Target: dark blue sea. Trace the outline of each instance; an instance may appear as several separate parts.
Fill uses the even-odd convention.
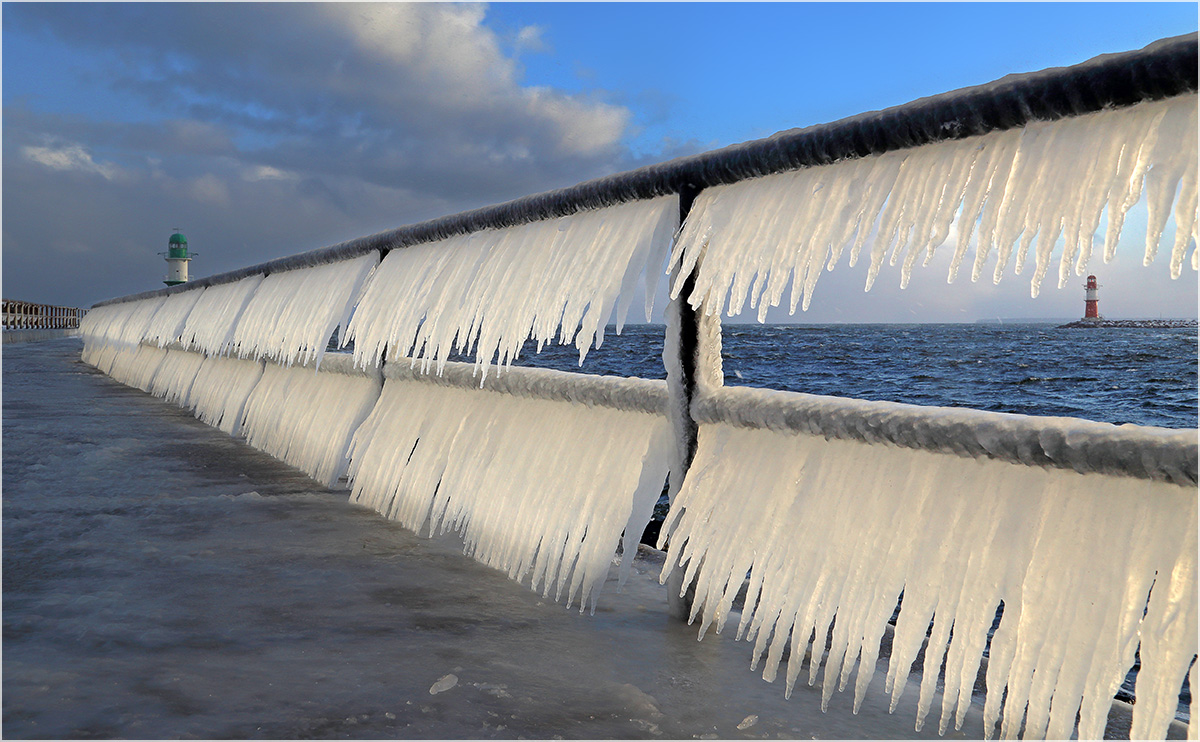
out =
[[[779,389],[823,395],[1048,416],[1068,416],[1115,424],[1132,423],[1174,428],[1197,428],[1197,335],[1195,329],[1108,328],[1060,329],[1056,324],[931,324],[725,325],[722,336],[725,384]],[[600,349],[591,349],[581,369],[574,346],[548,346],[536,355],[533,343],[526,344],[516,364],[592,373],[664,378],[661,356],[664,328],[659,325],[632,325],[618,336],[610,326]]]

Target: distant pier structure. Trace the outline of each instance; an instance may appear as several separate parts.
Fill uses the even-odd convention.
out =
[[[189,253],[187,238],[177,228],[169,239],[167,252],[158,254],[166,256],[168,271],[164,282],[168,287],[188,282],[188,264],[196,253]]]
[[[1099,286],[1095,275],[1088,275],[1085,287],[1085,307],[1084,320],[1101,320],[1098,308],[1098,290]]]

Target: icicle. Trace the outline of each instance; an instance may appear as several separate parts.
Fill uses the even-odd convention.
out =
[[[561,324],[560,342],[575,342],[582,358],[612,313],[619,294],[632,288],[638,276],[661,266],[678,218],[677,199],[672,195],[499,230],[488,230],[390,251],[369,280],[348,327],[358,366],[376,366],[386,348],[390,357],[409,356],[441,369],[451,351],[473,348],[482,379],[491,363],[508,364],[530,336],[540,344],[551,341]],[[624,307],[618,307],[618,317],[623,319]]]
[[[149,393],[173,403],[182,403],[187,397],[201,365],[206,358],[203,354],[173,349],[167,349],[149,385]]]
[[[179,340],[185,348],[197,350],[209,355],[224,354],[229,348],[238,319],[252,295],[264,278],[260,275],[253,275],[231,283],[209,286],[198,292],[190,292],[200,294],[187,317]]]
[[[268,363],[245,403],[242,430],[249,444],[304,471],[327,487],[332,487],[345,472],[349,463],[348,451],[353,434],[374,406],[379,394],[381,382],[377,375],[348,374],[349,356],[336,372],[328,368],[330,359],[326,358],[326,370],[319,373],[308,367],[287,367]]]
[[[154,298],[99,307],[89,312],[81,322],[80,333],[84,342],[84,349],[81,355],[83,361],[110,375],[119,356],[132,357],[138,350],[139,344],[165,300],[162,296]],[[122,369],[121,373],[128,374],[130,369]]]
[[[1142,662],[1133,737],[1163,736],[1196,648],[1195,488],[1155,481],[1028,466],[863,442],[703,424],[696,457],[659,538],[673,545],[662,578],[678,563],[698,576],[695,605],[702,607],[701,633],[711,624],[719,631],[748,572],[750,584],[738,634],[755,641],[752,664],[765,652],[764,678],[772,681],[787,649],[787,693],[797,678],[812,636],[809,682],[815,681],[829,625],[835,627],[825,663],[822,700],[847,683],[858,659],[855,705],[860,703],[873,673],[883,630],[903,590],[885,686],[896,706],[932,620],[916,721],[919,729],[931,705],[940,668],[946,664],[939,730],[962,725],[990,625],[1001,602],[1005,613],[991,644],[984,735],[999,717],[999,700],[1006,697],[1002,736],[1014,737],[1025,723],[1025,736],[1070,737],[1079,711],[1079,736],[1093,738],[1102,733],[1113,694],[1131,665],[1140,636]]]
[[[373,252],[360,258],[268,275],[258,286],[241,315],[232,336],[231,346],[240,358],[272,358],[285,365],[315,361],[318,366],[335,328],[345,325],[367,277],[379,262],[378,253]]]
[[[198,372],[185,403],[201,421],[232,435],[237,435],[240,431],[246,401],[262,375],[263,363],[216,356],[212,356],[205,359]]]
[[[661,416],[444,386],[428,382],[391,378],[385,383],[378,405],[356,433],[351,451],[352,501],[371,508],[417,532],[460,532],[466,554],[559,601],[593,607],[621,536],[625,533],[625,571],[663,486],[672,441],[669,426]]]
[[[1192,94],[1050,122],[1034,122],[1021,129],[935,144],[708,188],[700,193],[670,257],[684,276],[706,250],[689,303],[696,307],[705,296],[728,297],[729,314],[739,314],[748,298],[761,319],[791,281],[793,306],[808,307],[823,265],[832,270],[848,246],[853,267],[863,246],[871,245],[867,289],[872,285],[884,260],[901,265],[900,282],[904,287],[919,256],[928,264],[956,221],[960,232],[948,278],[954,280],[973,233],[978,242],[972,279],[978,278],[992,252],[996,253],[995,281],[1011,266],[1020,274],[1032,247],[1036,265],[1030,289],[1035,297],[1051,264],[1051,252],[1060,234],[1065,237],[1058,282],[1063,282],[1073,261],[1078,274],[1085,268],[1101,213],[1107,205],[1109,229],[1105,241],[1105,260],[1111,259],[1126,213],[1141,197],[1144,182],[1151,219],[1146,234],[1146,263],[1152,261],[1173,202],[1177,229],[1170,262],[1172,276],[1179,274],[1196,225],[1197,96]],[[671,286],[673,298],[679,294],[682,278]]]
[[[188,317],[203,293],[200,288],[169,295],[156,311],[144,334],[143,341],[156,344],[161,348],[179,341]]]
[[[116,380],[124,384],[149,392],[151,387],[151,382],[160,366],[167,355],[167,351],[152,345],[139,345],[132,349],[125,348],[120,351],[114,359],[109,375]]]

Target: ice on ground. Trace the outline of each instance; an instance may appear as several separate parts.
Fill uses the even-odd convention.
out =
[[[846,685],[858,664],[854,705],[860,704],[870,682],[887,622],[903,592],[884,691],[897,703],[906,687],[909,667],[927,640],[917,719],[919,730],[934,698],[943,661],[945,670],[939,730],[962,724],[996,610],[1003,603],[1004,615],[990,643],[983,736],[990,736],[1005,699],[1001,737],[1036,737],[1067,738],[1078,728],[1079,738],[1100,738],[1114,694],[1142,647],[1133,738],[1163,738],[1173,717],[1181,685],[1196,654],[1196,488],[1155,481],[1025,466],[876,444],[718,425],[701,425],[697,456],[659,536],[672,547],[662,579],[677,562],[686,566],[684,585],[698,579],[692,619],[720,631],[748,572],[749,586],[736,634],[754,642],[752,667],[765,656],[763,677],[772,682],[787,651],[787,694],[799,677],[810,640],[817,637],[808,671],[809,685],[816,680],[827,631],[833,630],[823,681],[824,702]]]
[[[436,695],[454,688],[459,683],[459,678],[453,674],[447,674],[434,683],[429,690],[429,695]]]
[[[998,281],[1011,263],[1019,275],[1031,247],[1036,257],[1030,292],[1036,297],[1060,236],[1065,242],[1058,264],[1058,286],[1064,286],[1071,273],[1082,274],[1089,261],[1102,215],[1108,213],[1102,246],[1105,263],[1112,259],[1127,211],[1146,193],[1149,214],[1144,263],[1153,261],[1173,203],[1176,230],[1168,269],[1178,278],[1190,248],[1193,269],[1197,268],[1197,95],[1188,95],[941,143],[706,188],[697,197],[672,253],[671,264],[676,266],[672,297],[681,291],[683,278],[697,269],[696,285],[687,300],[695,307],[711,295],[715,312],[728,300],[728,314],[741,314],[747,300],[761,322],[792,283],[790,308],[808,307],[822,270],[834,268],[848,248],[851,267],[866,249],[870,262],[866,285],[869,290],[886,258],[891,266],[901,262],[901,287],[906,286],[916,261],[926,265],[957,225],[957,238],[948,280],[955,279],[974,233],[977,243],[971,280],[981,276],[992,253],[997,257],[992,280]]]

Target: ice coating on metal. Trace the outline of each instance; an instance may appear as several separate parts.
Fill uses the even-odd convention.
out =
[[[662,415],[666,414],[668,398],[665,382],[634,377],[622,377],[572,373],[549,369],[512,367],[484,379],[473,364],[447,362],[440,374],[420,371],[412,359],[398,359],[385,364],[383,374],[385,379],[421,382],[464,389],[478,389],[525,398],[575,403],[591,407],[604,407],[616,410]]]
[[[351,454],[352,501],[367,506],[415,531],[461,533],[466,554],[558,600],[593,608],[619,542],[623,543],[622,582],[666,477],[671,441],[670,427],[663,416],[407,380],[389,377],[375,408],[355,434]]]
[[[161,347],[177,342],[182,334],[188,317],[204,292],[194,291],[189,293],[167,296],[161,305],[157,308],[154,317],[148,325],[142,339],[156,344]]]
[[[791,285],[790,310],[807,309],[822,271],[834,269],[845,252],[852,267],[864,252],[870,259],[865,289],[871,288],[883,263],[900,264],[900,286],[906,286],[916,261],[927,265],[957,227],[948,279],[954,281],[973,235],[977,244],[970,278],[977,280],[994,254],[993,282],[1011,267],[1020,275],[1032,248],[1035,258],[1030,292],[1036,297],[1060,236],[1066,242],[1057,262],[1058,287],[1085,271],[1102,216],[1107,213],[1107,228],[1102,244],[1105,263],[1113,257],[1127,211],[1146,193],[1149,212],[1144,263],[1152,262],[1173,203],[1176,230],[1168,269],[1178,278],[1189,249],[1196,264],[1197,204],[1197,97],[1191,94],[1052,122],[1033,122],[1020,128],[764,177],[704,190],[696,200],[671,256],[677,277],[698,272],[688,302],[697,307],[706,296],[716,297],[715,312],[724,304],[730,317],[741,313],[747,302],[761,323]],[[675,279],[671,296],[680,294],[682,278]]]
[[[374,406],[381,390],[378,377],[335,373],[317,373],[308,368],[282,366],[266,363],[261,377],[246,401],[242,432],[249,444],[304,471],[327,487],[333,487],[349,466],[348,450],[352,436]]]
[[[156,346],[143,344],[133,347],[123,345],[107,346],[114,351],[111,357],[108,374],[117,381],[150,393],[152,382],[163,361],[167,356],[167,351]]]
[[[893,446],[716,424],[701,426],[697,455],[659,537],[671,546],[661,579],[680,561],[686,568],[683,586],[698,578],[692,619],[720,631],[749,572],[749,586],[736,635],[754,643],[752,668],[764,661],[763,679],[774,681],[787,648],[786,686],[789,695],[804,665],[810,637],[819,637],[808,666],[808,683],[816,681],[832,624],[822,687],[823,701],[847,685],[857,663],[855,711],[873,674],[883,632],[903,591],[884,691],[896,703],[905,689],[911,664],[927,641],[916,728],[921,730],[945,663],[940,732],[962,724],[997,608],[1003,602],[1005,611],[988,649],[984,737],[990,737],[1003,705],[1002,738],[1026,737],[1071,738],[1079,711],[1078,738],[1100,739],[1113,695],[1141,648],[1132,738],[1163,738],[1174,714],[1182,682],[1196,653],[1196,487],[965,458]]]
[[[156,297],[121,307],[115,306],[101,307],[85,315],[80,324],[80,333],[86,342],[107,341],[132,346],[140,342],[146,334],[150,326],[156,319],[157,315],[166,299],[165,297]]]
[[[343,331],[367,277],[379,262],[378,252],[372,252],[356,259],[271,274],[262,279],[239,318],[232,336],[231,347],[240,358],[272,358],[286,365],[311,360],[319,364],[335,328],[341,327]]]
[[[183,350],[167,349],[149,385],[148,393],[184,407],[198,373],[206,358],[203,354]]]
[[[671,196],[497,230],[486,230],[390,252],[370,278],[348,327],[358,365],[376,366],[383,355],[419,357],[425,370],[435,364],[440,372],[448,356],[455,351],[472,352],[484,378],[491,362],[508,366],[528,337],[537,342],[539,350],[547,342],[577,345],[581,364],[593,340],[598,348],[603,339],[603,329],[613,315],[620,331],[637,281],[645,279],[652,294],[678,223],[677,205]]]
[[[231,435],[238,435],[241,431],[246,402],[263,374],[264,363],[219,356],[208,356],[201,365],[183,406],[192,410],[198,419]]]
[[[761,176],[1018,127],[1033,121],[1049,121],[1197,91],[1197,38],[1195,33],[1157,41],[1140,50],[1102,55],[1074,66],[1006,76],[990,83],[925,98],[882,111],[864,113],[835,122],[780,132],[765,138],[593,180],[566,188],[396,229],[172,287],[108,300],[95,306],[185,292],[246,277],[355,258],[373,250],[387,251],[487,229],[497,229],[679,192],[686,187],[705,188]]]
[[[379,367],[372,367],[364,369],[355,365],[353,356],[349,353],[339,352],[327,352],[319,361],[315,357],[296,364],[295,367],[307,369],[311,372],[333,373],[351,376],[367,376],[381,383],[383,377],[383,369]]]
[[[251,275],[237,282],[207,287],[201,294],[186,319],[180,339],[184,347],[212,355],[219,355],[228,351],[233,338],[234,330],[244,309],[263,279],[261,275]]]
[[[1127,424],[1121,426],[1066,417],[1047,417],[841,398],[744,387],[724,387],[705,394],[693,404],[693,414],[699,423],[721,423],[742,427],[821,436],[828,439],[881,443],[966,457],[993,459],[1028,466],[1045,466],[1088,473],[1156,480],[1194,487],[1197,483],[1197,432]]]

